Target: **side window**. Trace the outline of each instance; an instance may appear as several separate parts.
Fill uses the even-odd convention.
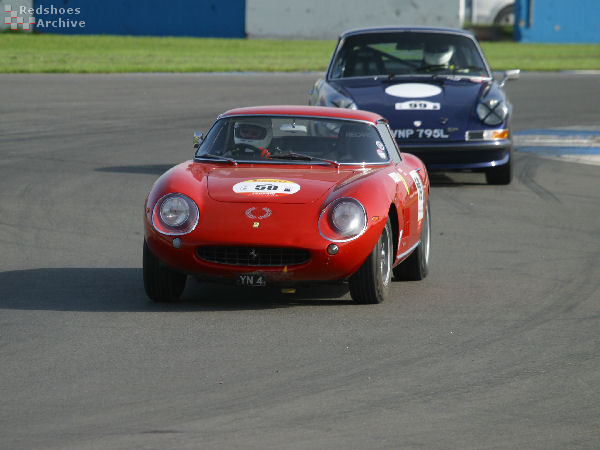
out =
[[[216,122],[214,126],[210,129],[205,138],[201,143],[196,152],[196,156],[200,156],[204,154],[209,153],[220,155],[228,148],[229,132],[230,127],[227,120],[220,119]]]
[[[378,131],[383,140],[383,142],[389,154],[391,159],[395,164],[401,162],[402,160],[400,153],[395,140],[392,136],[389,126],[388,122],[381,122],[377,124]]]

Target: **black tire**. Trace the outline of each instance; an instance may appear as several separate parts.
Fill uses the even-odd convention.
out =
[[[487,169],[485,173],[487,183],[491,185],[507,185],[511,183],[512,179],[512,151],[509,161],[504,165]]]
[[[144,241],[143,250],[143,274],[144,286],[146,293],[151,300],[158,302],[173,302],[178,300],[182,293],[185,287],[187,275],[175,271],[165,265],[160,260],[156,258],[147,245],[146,241]]]
[[[353,300],[359,304],[375,304],[383,302],[386,298],[390,287],[394,250],[393,249],[392,231],[389,217],[380,237],[373,249],[365,261],[357,271],[350,277],[349,281],[350,293]]]
[[[431,223],[429,202],[427,202],[421,235],[419,243],[411,255],[405,260],[393,269],[394,276],[396,280],[407,281],[416,281],[424,279],[429,274],[430,260],[431,230]]]
[[[514,26],[514,5],[509,5],[500,10],[496,16],[494,20],[494,25],[507,26]]]

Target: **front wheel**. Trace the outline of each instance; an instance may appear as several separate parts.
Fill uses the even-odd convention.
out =
[[[144,240],[143,251],[143,274],[144,286],[146,293],[151,300],[158,302],[170,302],[177,301],[181,295],[185,287],[187,275],[177,272],[166,266],[157,258],[153,254]]]
[[[374,304],[383,302],[386,299],[389,289],[391,278],[393,258],[393,250],[391,226],[389,217],[380,237],[372,251],[358,270],[349,279],[350,294],[354,302],[361,304]]]
[[[411,255],[405,260],[393,269],[395,279],[405,281],[416,281],[424,279],[427,275],[429,271],[430,259],[431,230],[430,209],[428,200],[427,204],[421,234],[420,241]]]
[[[507,162],[507,164],[489,169],[487,169],[485,174],[487,183],[491,185],[506,185],[510,184],[512,177],[512,171],[511,164]]]
[[[506,164],[499,166],[486,169],[485,175],[487,183],[491,185],[507,185],[511,183],[512,177],[512,149],[509,153],[509,160]]]

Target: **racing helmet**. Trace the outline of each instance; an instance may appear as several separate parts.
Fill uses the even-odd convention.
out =
[[[427,44],[425,48],[423,57],[424,61],[427,65],[436,66],[448,66],[451,59],[454,53],[454,45],[446,44],[442,42],[437,43],[431,43]]]
[[[236,121],[234,125],[234,140],[235,144],[243,144],[259,148],[267,148],[272,139],[272,127],[271,120],[266,117],[245,117]]]

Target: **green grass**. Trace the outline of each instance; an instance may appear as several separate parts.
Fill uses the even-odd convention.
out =
[[[481,45],[491,65],[494,70],[503,70],[513,68],[520,68],[521,70],[536,71],[583,70],[600,70],[600,44],[524,44],[512,42],[482,42]]]
[[[0,33],[0,73],[100,73],[123,72],[169,72],[302,71],[325,71],[336,41],[185,38],[132,37],[126,36],[87,36],[17,33]],[[503,42],[483,42],[482,45],[493,69],[500,70],[515,68],[545,71],[595,69],[600,70],[600,44],[524,44]]]

